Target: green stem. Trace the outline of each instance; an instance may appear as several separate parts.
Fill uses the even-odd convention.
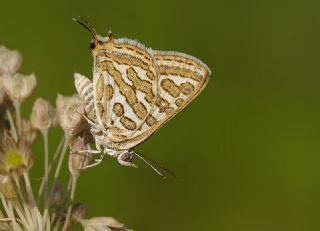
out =
[[[76,188],[77,183],[79,176],[79,174],[76,174],[72,175],[71,191],[70,196],[70,202],[67,212],[66,220],[63,226],[63,227],[62,231],[66,231],[69,225],[70,220],[71,216],[72,206],[74,199]]]
[[[56,184],[57,184],[58,179],[62,165],[63,161],[64,160],[68,145],[70,137],[66,134],[65,133],[65,138],[64,143],[60,157],[58,163],[55,173],[52,185],[51,186],[48,197],[50,198],[51,197]],[[45,203],[45,207],[43,217],[44,220],[46,220],[48,216],[49,210],[49,204],[50,200],[47,200]]]
[[[45,155],[44,166],[45,171],[44,178],[44,189],[45,195],[44,197],[46,201],[48,197],[48,178],[49,170],[48,172],[49,164],[49,154],[48,147],[48,129],[44,129],[43,131],[42,129],[42,133],[44,141],[44,151]]]
[[[61,149],[63,145],[65,140],[65,136],[64,135],[61,139],[59,144],[48,167],[48,175],[50,174],[52,167],[52,166],[54,162],[61,153]],[[43,177],[40,185],[38,193],[38,197],[37,202],[38,200],[38,204],[39,206],[40,199],[42,195],[43,189],[44,191],[45,181],[46,179]]]
[[[18,141],[18,137],[16,127],[14,122],[13,119],[10,109],[6,109],[6,113],[10,124],[11,132],[13,137],[16,142]]]
[[[18,136],[21,136],[22,134],[22,128],[21,113],[21,103],[18,101],[14,101],[13,103],[16,113],[16,125],[17,123]]]

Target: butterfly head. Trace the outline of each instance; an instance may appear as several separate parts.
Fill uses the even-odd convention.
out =
[[[128,149],[130,150],[125,150],[120,153],[117,157],[117,162],[118,160],[119,164],[126,166],[134,167],[138,167],[133,163],[132,164],[132,160],[135,155],[135,151],[134,153],[133,149]]]
[[[98,47],[104,44],[112,41],[112,34],[111,29],[109,32],[107,37],[105,37],[98,35],[96,31],[92,25],[86,20],[80,16],[73,18],[73,20],[81,25],[90,32],[93,38],[92,39],[89,46],[90,50],[94,51],[98,49]]]

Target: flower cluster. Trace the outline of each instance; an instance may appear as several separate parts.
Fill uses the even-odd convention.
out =
[[[87,218],[87,207],[81,203],[74,203],[77,182],[82,172],[92,164],[93,160],[89,145],[92,140],[84,114],[84,105],[78,95],[67,97],[58,94],[55,107],[50,104],[46,99],[39,98],[35,101],[29,118],[23,118],[20,112],[22,103],[33,93],[37,83],[35,74],[24,75],[18,72],[22,62],[22,55],[17,51],[8,50],[5,46],[0,46],[0,195],[2,206],[0,206],[0,230],[13,231],[31,231],[68,230],[77,223],[82,225],[85,231],[129,231],[123,224],[110,217],[101,217]],[[39,136],[43,139],[44,173],[37,194],[33,192],[34,188],[29,176],[29,171],[35,165],[31,147]],[[49,151],[49,129],[59,126],[65,132],[53,155]],[[61,167],[65,159],[67,159],[70,176],[68,185],[65,190],[59,182]],[[68,158],[66,157],[69,149]]]

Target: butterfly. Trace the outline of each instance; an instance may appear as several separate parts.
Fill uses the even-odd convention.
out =
[[[159,51],[149,48],[135,40],[124,38],[114,39],[111,32],[105,37],[98,35],[88,22],[79,17],[74,20],[89,30],[93,37],[90,44],[90,49],[93,56],[93,81],[78,73],[75,74],[75,86],[79,95],[85,103],[85,109],[88,121],[91,126],[90,131],[95,141],[97,149],[101,154],[100,162],[106,154],[115,157],[121,165],[130,166],[136,166],[132,161],[133,157],[137,156],[144,160],[160,175],[164,175],[148,161],[145,156],[135,152],[133,148],[147,139],[187,105],[203,90],[207,83],[211,72],[207,65],[195,57],[186,54],[173,51]]]

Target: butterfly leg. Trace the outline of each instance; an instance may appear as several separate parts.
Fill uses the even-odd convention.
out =
[[[103,152],[100,156],[100,158],[99,159],[95,159],[94,161],[95,162],[91,164],[86,166],[83,168],[81,169],[83,170],[94,167],[98,165],[102,162],[104,158],[106,153]]]
[[[92,152],[95,154],[101,154],[99,158],[97,159],[92,160],[95,162],[91,164],[84,167],[83,169],[86,169],[97,166],[98,165],[103,161],[106,154],[106,150],[102,150],[100,145],[96,142],[96,144],[97,150],[90,150],[92,154]]]
[[[85,150],[80,150],[76,152],[83,154],[87,153],[94,154],[101,154],[103,152],[99,144],[97,142],[95,143],[96,147],[96,150],[90,148],[90,146],[86,146],[89,148]]]

